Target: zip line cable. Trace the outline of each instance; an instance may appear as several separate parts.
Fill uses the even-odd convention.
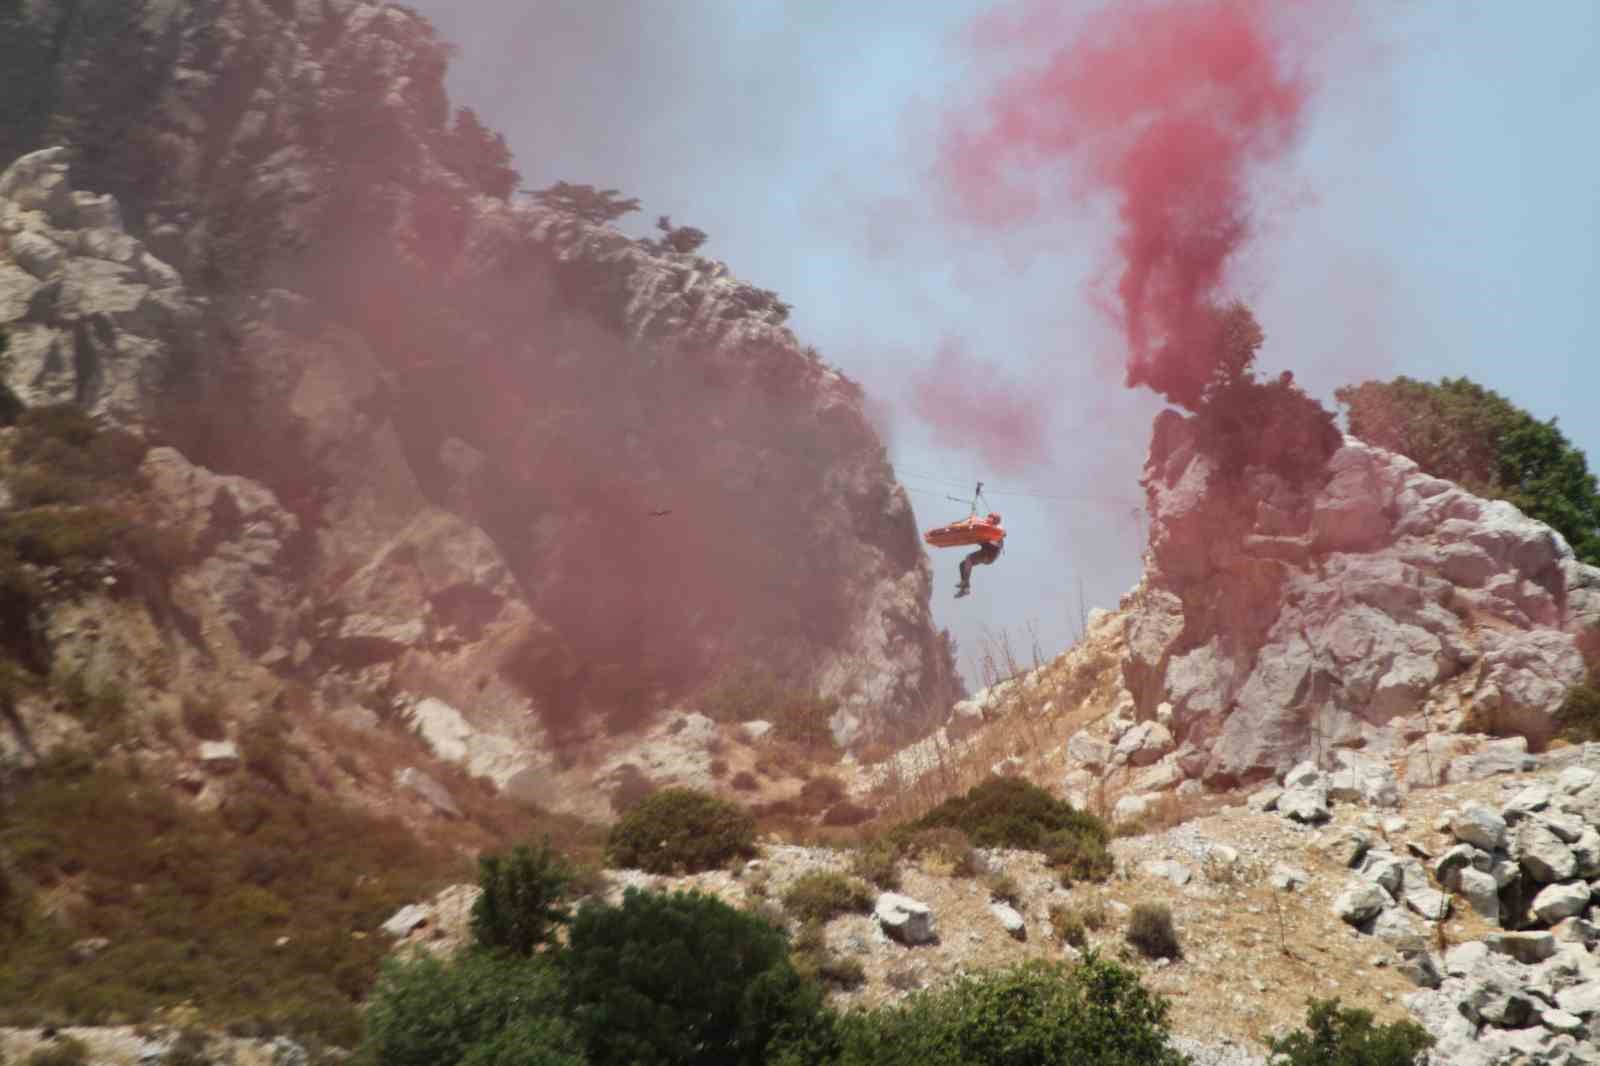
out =
[[[1001,489],[985,488],[985,495],[1077,502],[1089,501],[1127,507],[1139,507],[1129,498],[1110,497],[1104,496],[1045,493],[1021,489]],[[896,479],[915,478],[938,484],[964,488],[969,483],[895,468]],[[931,493],[932,490],[920,489],[916,491]]]

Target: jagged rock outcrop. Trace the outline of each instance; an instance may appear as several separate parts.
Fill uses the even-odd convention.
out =
[[[155,415],[165,383],[182,360],[195,358],[200,312],[175,270],[127,233],[115,199],[71,188],[63,148],[34,151],[0,173],[0,329],[9,339],[0,367],[0,382],[27,406],[71,402],[126,425],[139,425]]]
[[[731,668],[749,666],[838,701],[831,725],[841,741],[917,733],[959,692],[950,656],[927,611],[931,577],[908,503],[862,410],[861,392],[782,327],[787,308],[713,259],[671,251],[510,195],[517,177],[479,126],[454,122],[442,82],[449,49],[420,15],[400,5],[334,0],[313,4],[181,0],[151,12],[165,78],[156,105],[132,109],[138,142],[158,146],[164,165],[124,181],[125,202],[71,190],[62,151],[31,155],[0,182],[0,323],[12,340],[5,380],[28,405],[70,399],[136,427],[161,422],[160,406],[182,395],[184,420],[165,419],[162,436],[192,465],[259,485],[299,522],[303,550],[285,603],[261,609],[294,625],[258,634],[274,658],[317,676],[327,705],[376,691],[401,710],[437,698],[479,729],[527,745],[575,744],[602,728],[643,726],[657,707],[684,703]]]
[[[1448,482],[1425,475],[1411,461],[1347,437],[1322,477],[1298,486],[1266,468],[1225,473],[1200,445],[1194,421],[1169,411],[1158,418],[1144,478],[1152,520],[1146,574],[1124,603],[1124,681],[1143,721],[1167,705],[1173,737],[1208,782],[1220,785],[1278,774],[1303,758],[1331,760],[1334,747],[1364,745],[1384,753],[1433,731],[1453,729],[1519,735],[1540,745],[1553,734],[1552,714],[1585,671],[1576,636],[1595,618],[1600,570],[1578,563],[1560,535],[1503,502],[1479,499]]]

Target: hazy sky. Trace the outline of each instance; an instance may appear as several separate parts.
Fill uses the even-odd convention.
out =
[[[643,204],[621,227],[642,235],[661,213],[711,234],[703,252],[794,305],[790,326],[868,388],[875,417],[925,528],[965,512],[947,499],[981,476],[1012,534],[1000,563],[977,571],[971,598],[952,600],[958,551],[935,552],[935,619],[956,634],[969,680],[984,643],[1005,633],[1024,655],[1033,629],[1046,656],[1069,644],[1085,606],[1111,606],[1137,580],[1144,533],[1137,480],[1158,398],[1122,388],[1120,340],[1087,288],[1106,269],[1115,238],[1109,209],[1087,203],[1001,237],[956,226],[940,208],[937,148],[948,118],[973,114],[999,70],[973,52],[973,20],[1009,5],[961,0],[412,0],[458,48],[451,93],[507,137],[529,188],[561,180],[617,187]],[[1593,341],[1600,322],[1600,5],[1587,0],[1394,0],[1359,4],[1360,17],[1323,27],[1303,59],[1314,86],[1302,137],[1286,162],[1258,175],[1258,236],[1234,268],[1234,290],[1252,304],[1267,333],[1264,369],[1288,368],[1330,406],[1334,387],[1372,377],[1467,375],[1560,425],[1600,465],[1600,356]],[[944,350],[993,368],[971,391],[987,405],[997,382],[1046,405],[1048,457],[1010,455],[973,437],[937,439],[912,402]]]

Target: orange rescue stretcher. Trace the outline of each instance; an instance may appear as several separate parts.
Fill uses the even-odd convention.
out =
[[[924,541],[931,546],[940,548],[999,543],[1005,539],[1004,529],[977,515],[924,532]]]

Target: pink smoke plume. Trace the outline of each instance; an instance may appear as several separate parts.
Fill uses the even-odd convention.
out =
[[[948,442],[975,450],[984,459],[987,469],[1000,474],[1015,473],[1047,458],[1047,414],[1038,396],[1002,377],[993,368],[970,355],[958,342],[948,339],[941,345],[933,367],[918,372],[912,383],[911,405],[915,414],[934,429],[949,436]]]
[[[943,138],[942,173],[964,217],[983,226],[1010,227],[1036,216],[1045,206],[1036,186],[1016,181],[1019,176],[1070,174],[1069,191],[1080,200],[1109,192],[1116,201],[1119,224],[1116,318],[1126,340],[1128,386],[1147,385],[1175,402],[1193,407],[1217,363],[1219,304],[1230,259],[1252,235],[1251,181],[1259,167],[1282,157],[1295,141],[1310,87],[1291,65],[1270,16],[1289,5],[1257,0],[1161,0],[1155,3],[1117,3],[1075,27],[1066,43],[1054,5],[1039,0],[982,20],[970,39],[983,57],[992,51],[1053,49],[1025,70],[1007,77],[987,96],[978,128],[955,124]]]

